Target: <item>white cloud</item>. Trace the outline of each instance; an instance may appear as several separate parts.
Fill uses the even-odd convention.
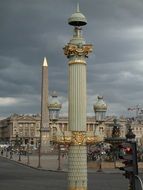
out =
[[[0,106],[9,106],[14,105],[19,103],[19,100],[15,98],[9,97],[0,97]]]
[[[31,113],[40,111],[41,66],[43,57],[46,56],[49,62],[49,90],[55,89],[61,95],[59,98],[62,104],[61,114],[68,114],[67,90],[68,65],[62,49],[69,41],[73,33],[73,27],[68,26],[68,19],[76,8],[76,3],[63,0],[59,1],[40,1],[30,0],[28,5],[19,0],[19,4],[13,3],[7,4],[5,0],[1,4],[3,11],[0,12],[1,29],[0,42],[0,96],[1,114],[6,115],[13,112]],[[94,116],[93,105],[96,100],[96,94],[103,95],[103,96],[108,105],[108,114],[120,114],[125,113],[127,107],[141,103],[142,105],[143,83],[143,28],[142,24],[143,16],[142,12],[143,8],[143,4],[141,0],[122,0],[118,1],[110,0],[105,0],[89,1],[83,0],[80,9],[87,18],[89,24],[83,28],[83,35],[88,43],[92,43],[94,47],[93,53],[89,57],[87,67],[87,86],[88,90],[87,97],[87,113]]]

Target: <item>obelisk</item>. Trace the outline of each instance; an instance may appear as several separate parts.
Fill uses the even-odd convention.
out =
[[[41,131],[40,137],[41,145],[40,150],[41,154],[45,154],[49,151],[50,147],[49,124],[49,120],[48,103],[48,64],[45,56],[42,67],[42,77],[41,94],[41,128],[40,133]]]

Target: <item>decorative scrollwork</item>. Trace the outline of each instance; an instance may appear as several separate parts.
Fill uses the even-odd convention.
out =
[[[86,143],[89,144],[95,144],[103,141],[105,139],[99,136],[94,136],[92,137],[87,137],[87,139]]]
[[[86,141],[86,132],[80,131],[73,131],[72,134],[72,142],[70,142],[74,145],[85,145]]]
[[[69,136],[62,136],[64,137],[59,137],[57,138],[57,142],[58,144],[69,145],[71,142],[71,137]]]
[[[82,56],[87,57],[90,52],[92,52],[92,45],[90,44],[80,45],[82,44],[77,45],[73,44],[69,44],[67,45],[62,49],[64,49],[64,53],[68,58],[72,56],[76,56],[74,55],[78,56]]]
[[[87,131],[89,132],[83,131],[69,131],[67,132],[68,131],[64,132],[63,133],[54,135],[51,140],[52,141],[59,144],[68,145],[72,144],[73,145],[79,145],[83,146],[81,145],[91,144],[95,144],[95,143],[103,141],[103,138],[94,134],[94,133],[90,131],[91,132]]]

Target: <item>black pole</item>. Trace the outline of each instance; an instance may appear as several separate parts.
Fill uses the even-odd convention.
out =
[[[27,165],[31,164],[30,163],[29,154],[29,143],[28,141],[27,148]]]
[[[116,155],[115,150],[113,156],[114,164],[114,168],[116,168]]]
[[[21,146],[19,141],[19,157],[18,161],[21,161]]]
[[[60,144],[58,144],[58,166],[57,170],[61,170],[61,151]]]
[[[41,168],[41,142],[39,142],[38,153],[38,164],[37,168]]]
[[[133,171],[130,175],[129,184],[129,189],[132,190],[136,190],[135,183],[135,176],[138,175],[138,169],[137,154],[137,146],[135,138],[135,135],[132,131],[131,125],[130,122],[127,123],[128,131],[126,135],[126,141],[131,144],[132,150],[132,154],[133,158],[132,156],[133,162]]]
[[[135,142],[132,143],[133,148],[133,152],[134,152],[133,156],[134,166],[135,164],[134,171],[134,175],[138,175],[138,166],[137,153],[137,143]]]
[[[40,132],[40,139],[39,139],[39,144],[38,144],[39,147],[38,147],[38,165],[37,168],[41,168],[41,143],[42,143],[42,131],[41,131],[41,126],[39,131]],[[42,126],[42,125],[41,125]]]
[[[133,171],[133,175],[132,175],[130,183],[132,184],[132,189],[135,190],[136,190],[135,177],[137,174],[138,176],[138,169],[137,154],[137,146],[136,142],[131,142],[132,147],[133,151],[133,164],[134,166]]]

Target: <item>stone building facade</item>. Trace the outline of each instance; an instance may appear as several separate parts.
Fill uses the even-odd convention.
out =
[[[22,115],[14,114],[9,117],[1,120],[0,121],[0,141],[12,143],[14,143],[17,135],[19,139],[20,137],[23,145],[27,144],[28,142],[32,145],[36,147],[38,147],[38,145],[40,137],[40,118],[41,118],[39,114],[35,115]],[[99,122],[95,121],[95,117],[87,117],[87,119],[86,126],[88,131],[95,131],[95,133],[104,137],[109,137],[112,135],[113,121],[116,117],[106,117],[104,121],[103,122]],[[132,121],[132,125],[133,131],[136,135],[136,139],[139,145],[143,145],[143,122],[141,121]],[[58,121],[55,123],[51,123],[49,124],[51,131],[53,127],[55,127],[61,131],[67,131],[68,129],[68,118],[66,117],[60,117]],[[118,122],[120,126],[120,133],[121,137],[125,137],[126,131],[127,133],[126,125],[127,119],[123,117],[118,118]]]
[[[22,144],[27,144],[28,142],[32,145],[38,146],[37,145],[39,139],[40,133],[40,115],[22,115],[14,114],[9,117],[0,121],[0,137],[1,141],[14,143],[15,139],[16,141],[16,136],[20,139],[22,140]]]

